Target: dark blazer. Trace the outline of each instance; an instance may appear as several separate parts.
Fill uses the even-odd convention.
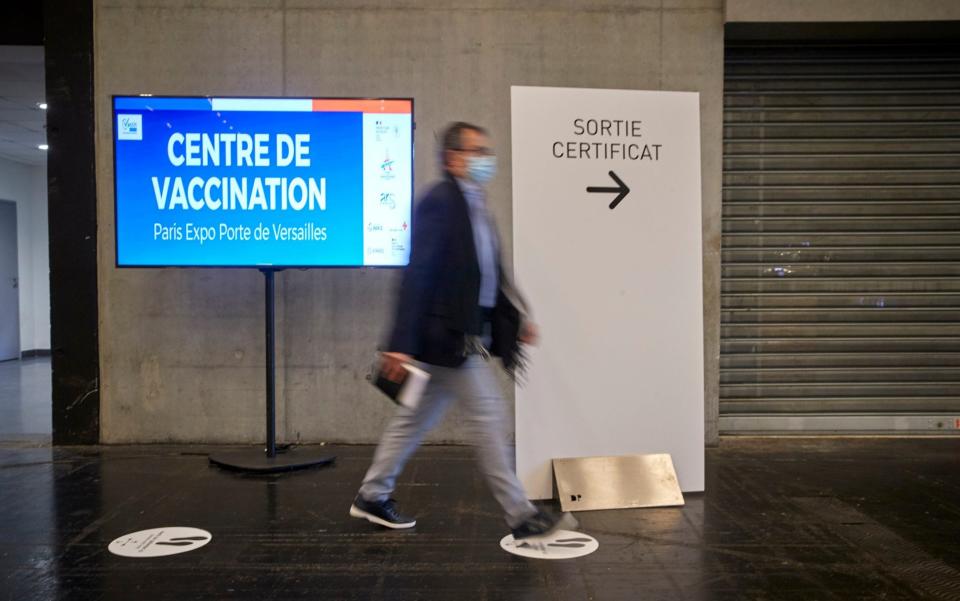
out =
[[[413,222],[411,261],[403,274],[392,332],[386,350],[408,354],[425,363],[451,367],[460,366],[466,359],[466,334],[480,334],[482,325],[482,314],[478,304],[481,275],[475,245],[468,204],[459,186],[448,173],[444,179],[429,190],[417,206]],[[510,303],[504,290],[507,279],[499,268],[501,288],[494,313],[512,313],[505,303]],[[517,331],[510,334],[501,324],[498,344],[494,344],[494,350],[514,345]],[[510,339],[510,344],[504,343],[504,336]],[[497,257],[498,269],[502,263]]]

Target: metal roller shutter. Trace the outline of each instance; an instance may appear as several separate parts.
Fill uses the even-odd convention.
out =
[[[726,46],[725,79],[720,427],[723,432],[802,430],[839,431],[958,431],[960,414],[960,45],[905,43],[861,44],[747,44]]]

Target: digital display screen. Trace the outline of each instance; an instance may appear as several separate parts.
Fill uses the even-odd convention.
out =
[[[115,96],[113,100],[116,260],[118,267],[287,267],[406,266],[410,254],[413,177],[413,99],[338,99]]]

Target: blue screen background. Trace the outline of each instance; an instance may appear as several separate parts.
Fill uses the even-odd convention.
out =
[[[363,184],[362,113],[334,112],[254,112],[198,110],[135,110],[118,106],[113,117],[123,114],[142,114],[143,140],[115,140],[117,264],[123,266],[363,266]],[[277,210],[210,210],[158,209],[151,179],[154,175],[161,180],[180,176],[186,186],[192,177],[294,177],[326,179],[326,210],[281,210],[278,195]],[[221,153],[221,166],[172,166],[167,155],[167,142],[172,133],[269,133],[270,167],[226,167]],[[207,241],[201,246],[197,241],[154,240],[154,224],[185,226],[188,222],[199,226],[244,225],[254,228],[261,224],[271,229],[270,241]],[[311,167],[276,167],[276,138],[277,134],[310,134],[309,153]],[[279,241],[272,238],[274,224],[301,226],[309,222],[326,229],[326,241]],[[213,192],[219,198],[222,190]]]

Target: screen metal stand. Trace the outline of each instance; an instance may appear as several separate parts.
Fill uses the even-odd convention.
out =
[[[265,295],[266,383],[266,446],[264,450],[254,449],[213,454],[209,456],[210,463],[229,470],[252,473],[277,473],[328,465],[334,462],[336,457],[315,452],[291,449],[277,454],[275,423],[275,309],[274,276],[277,269],[269,268],[260,268],[265,278]]]

